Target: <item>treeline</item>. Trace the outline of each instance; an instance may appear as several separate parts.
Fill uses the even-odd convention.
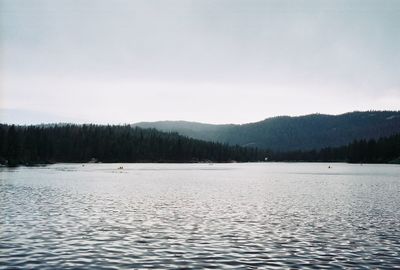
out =
[[[278,161],[292,161],[327,162],[338,162],[361,163],[400,163],[400,134],[376,140],[373,139],[369,140],[356,140],[345,146],[332,148],[330,147],[324,148],[320,150],[304,151],[276,152],[270,153],[271,157],[271,160]]]
[[[240,162],[255,161],[263,161],[266,156],[271,161],[339,162],[362,163],[400,163],[400,134],[375,140],[356,140],[346,146],[338,147],[327,147],[319,150],[303,151],[289,151],[283,152],[269,151],[204,141],[185,137],[176,133],[164,132],[153,129],[144,129],[127,125],[120,126],[84,125],[65,124],[61,125],[50,125],[20,126],[0,124],[0,164],[12,166],[21,164],[25,165],[64,162],[87,162],[91,161],[108,162],[221,162],[236,161]]]
[[[107,162],[197,162],[206,161],[219,162],[238,161],[243,162],[264,160],[265,153],[254,148],[247,148],[236,146],[229,146],[225,144],[209,142],[189,138],[173,133],[161,132],[154,129],[145,129],[124,125],[115,126],[62,124],[64,125],[48,125],[20,126],[0,124],[0,163],[4,165],[32,164],[64,162],[86,162],[90,161]]]

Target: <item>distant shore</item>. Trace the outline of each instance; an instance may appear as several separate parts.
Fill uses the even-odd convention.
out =
[[[154,129],[147,129],[125,125],[108,126],[102,125],[78,125],[72,124],[45,126],[26,126],[0,125],[0,164],[9,166],[47,164],[66,162],[140,163],[212,163],[257,162],[269,161],[282,162],[337,162],[383,164],[400,164],[400,134],[368,140],[364,139],[355,140],[347,145],[312,149],[301,149],[299,145],[297,150],[287,151],[283,148],[271,149],[252,147],[244,145],[231,145],[226,143],[207,141],[186,137],[174,132],[164,132]]]
[[[363,163],[343,161],[311,161],[299,160],[273,161],[275,160],[267,161],[248,161],[244,162],[232,161],[200,161],[186,162],[170,161],[149,161],[127,162],[122,161],[104,162],[81,162],[77,161],[67,162],[63,161],[55,162],[49,162],[27,163],[16,163],[8,164],[0,163],[0,167],[6,167],[10,168],[21,167],[39,167],[58,164],[79,164],[83,165],[98,164],[147,164],[151,163],[156,164],[218,164],[223,164],[246,163],[266,163],[264,164],[273,163],[322,163],[331,164],[340,163],[365,165],[370,164],[379,164],[400,165],[400,159],[389,162],[369,162]]]

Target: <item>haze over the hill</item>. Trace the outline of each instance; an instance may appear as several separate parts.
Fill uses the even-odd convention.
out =
[[[334,114],[357,110],[399,110],[400,104],[400,1],[358,0],[319,1],[257,0],[183,0],[163,1],[159,0],[115,1],[91,0],[78,2],[65,0],[0,0],[0,122],[25,124],[46,122],[129,123],[169,119],[195,121],[210,123],[246,123],[277,115],[302,115],[316,112]]]

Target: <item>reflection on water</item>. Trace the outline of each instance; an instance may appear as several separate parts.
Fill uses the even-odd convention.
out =
[[[171,268],[269,268],[393,268],[400,265],[400,166],[333,164],[329,170],[327,164],[287,164],[261,163],[254,164],[123,164],[124,170],[118,170],[119,164],[56,165],[34,168],[0,169],[0,269],[19,268],[53,269],[60,268],[90,268],[94,269]]]

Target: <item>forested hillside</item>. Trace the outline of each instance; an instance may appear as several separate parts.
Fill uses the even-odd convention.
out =
[[[364,140],[357,140],[345,146],[333,148],[329,147],[318,150],[304,151],[275,152],[270,154],[269,159],[273,161],[292,161],[333,162],[337,161],[339,162],[362,163],[395,163],[400,164],[400,134],[378,139]]]
[[[183,135],[199,139],[226,143],[234,145],[249,146],[265,149],[270,149],[278,151],[309,150],[341,146],[350,143],[354,140],[368,139],[376,139],[393,135],[400,132],[400,111],[368,111],[366,112],[354,112],[338,115],[329,115],[317,114],[295,117],[284,116],[269,118],[259,122],[240,125],[214,125],[177,121],[179,122],[170,121],[147,123],[138,123],[137,126],[141,126],[150,127],[165,131],[175,131]]]
[[[264,154],[256,149],[224,145],[219,143],[207,142],[181,136],[176,133],[166,133],[151,129],[133,128],[129,126],[69,125],[26,126],[0,125],[0,162],[8,165],[65,162],[87,162],[94,159],[100,162],[187,162],[210,161],[216,162],[237,161],[255,161],[264,159]]]
[[[223,136],[227,130],[236,126],[232,124],[222,125],[209,124],[193,122],[183,121],[158,121],[156,122],[142,122],[131,125],[135,127],[148,128],[154,128],[161,131],[168,132],[176,132],[182,135],[197,139],[209,141],[224,141]]]

